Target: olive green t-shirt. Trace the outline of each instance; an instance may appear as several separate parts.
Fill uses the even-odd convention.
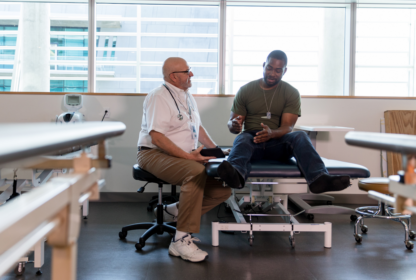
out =
[[[245,85],[240,88],[236,95],[232,106],[231,111],[239,115],[245,116],[244,131],[251,130],[262,130],[261,123],[262,123],[268,126],[272,129],[277,129],[280,125],[281,117],[283,113],[292,113],[301,116],[301,99],[298,90],[286,82],[280,81],[277,88],[269,90],[263,90],[260,86],[261,78]],[[267,114],[267,110],[265,100],[265,96],[267,101],[267,107],[270,108],[271,115],[271,119],[264,118]],[[273,100],[271,99],[276,89],[276,91]]]

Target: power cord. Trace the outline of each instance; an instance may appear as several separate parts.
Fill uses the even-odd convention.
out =
[[[108,112],[108,110],[105,110],[105,112],[103,116],[102,121],[102,123],[105,117]]]

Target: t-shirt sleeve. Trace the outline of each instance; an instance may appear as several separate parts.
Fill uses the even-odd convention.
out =
[[[248,115],[247,114],[247,110],[245,104],[243,91],[245,90],[242,88],[240,88],[235,97],[234,100],[231,110],[233,112],[236,114],[244,116]]]
[[[298,90],[294,88],[292,88],[290,94],[286,95],[288,96],[287,99],[283,113],[289,113],[301,116],[301,98]]]
[[[147,125],[148,133],[153,130],[165,134],[169,131],[171,120],[171,111],[170,107],[167,103],[166,99],[159,95],[152,95],[147,101],[145,105],[145,113]]]

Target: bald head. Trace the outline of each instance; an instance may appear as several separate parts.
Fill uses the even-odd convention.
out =
[[[189,70],[190,68],[186,61],[182,58],[178,57],[171,57],[166,59],[164,63],[162,68],[164,80],[168,82],[181,89],[186,90],[193,85],[190,80],[194,73],[189,72],[189,74],[183,73],[172,73],[175,72],[181,72]]]
[[[169,76],[172,72],[179,71],[183,71],[187,69],[187,62],[183,59],[179,57],[171,57],[167,59],[166,59],[163,65],[162,71],[163,71],[164,80],[170,79]]]

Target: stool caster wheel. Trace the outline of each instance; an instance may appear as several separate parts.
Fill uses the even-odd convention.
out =
[[[145,241],[141,238],[138,240],[140,241],[136,243],[135,246],[138,251],[140,251],[144,246],[145,248]]]
[[[122,241],[123,240],[126,238],[127,234],[127,232],[122,231],[120,232],[119,233],[119,237]]]
[[[150,212],[152,212],[152,206],[150,205],[147,206],[147,211]]]
[[[368,227],[366,225],[362,225],[361,228],[362,233],[367,233],[368,231]]]
[[[37,276],[38,274],[38,276],[43,274],[41,270],[42,269],[38,269],[36,273]]]
[[[412,250],[414,246],[413,242],[412,241],[408,241],[406,244],[406,248],[409,250]]]
[[[15,266],[14,272],[16,276],[20,276],[24,274],[25,270],[25,262],[19,262],[16,267]]]
[[[332,201],[327,201],[326,204],[329,205],[333,205]]]
[[[362,241],[362,235],[360,234],[358,234],[354,236],[357,243],[361,243]]]
[[[357,220],[357,216],[355,215],[351,215],[350,218],[350,220],[354,222],[355,221]]]
[[[292,248],[295,248],[295,241],[294,237],[290,236],[289,237],[290,244]]]
[[[312,220],[314,219],[314,215],[312,214],[308,214],[307,217],[307,219]]]
[[[415,239],[416,235],[414,231],[409,231],[409,238],[414,239]]]

